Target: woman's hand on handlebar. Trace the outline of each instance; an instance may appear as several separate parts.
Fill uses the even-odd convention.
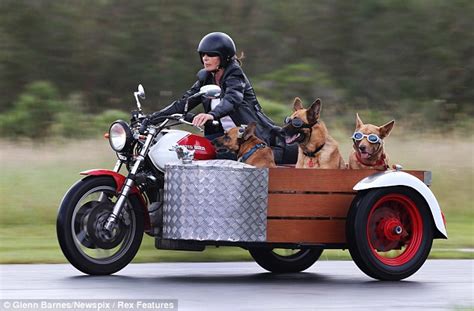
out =
[[[202,127],[206,122],[214,120],[214,118],[212,115],[204,113],[200,113],[194,117],[192,122],[194,126]]]

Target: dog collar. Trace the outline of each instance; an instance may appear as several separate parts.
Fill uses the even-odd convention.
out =
[[[264,143],[259,143],[253,147],[248,151],[241,157],[237,160],[240,162],[246,162],[250,156],[251,156],[259,149],[265,148],[267,145]]]
[[[318,152],[322,150],[321,149],[326,145],[324,144],[323,144],[317,148],[314,152],[303,151],[303,154],[308,157],[315,157]]]
[[[361,158],[358,152],[356,150],[355,154],[358,161],[360,163],[365,166],[372,167],[378,166],[382,166],[382,164],[384,168],[387,169],[389,168],[388,164],[385,163],[386,157],[384,153],[381,156],[381,157],[376,163],[372,164],[367,164],[363,163]]]

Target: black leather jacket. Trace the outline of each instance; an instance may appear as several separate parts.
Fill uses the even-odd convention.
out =
[[[216,121],[225,116],[229,116],[237,126],[253,122],[257,123],[256,135],[270,145],[275,145],[275,136],[279,136],[280,127],[275,126],[272,120],[264,114],[253,89],[248,79],[236,60],[226,67],[220,83],[221,90],[221,103],[211,111],[211,100],[199,97],[190,99],[188,105],[188,110],[191,110],[201,103],[203,104],[205,112],[211,114]],[[159,112],[160,115],[164,115],[176,113],[183,113],[185,108],[186,99],[199,91],[202,86],[210,84],[215,84],[214,77],[211,73],[202,69],[197,73],[198,79],[190,89],[181,98]],[[210,126],[206,125],[205,130],[206,135],[215,134],[223,131],[222,127]]]

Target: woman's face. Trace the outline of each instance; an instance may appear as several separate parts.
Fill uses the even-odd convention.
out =
[[[220,61],[220,57],[217,55],[211,53],[207,54],[206,53],[202,55],[203,65],[204,63],[204,69],[207,71],[216,71],[218,68],[219,70]]]

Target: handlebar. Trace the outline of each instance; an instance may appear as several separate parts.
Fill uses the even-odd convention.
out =
[[[143,133],[145,132],[147,128],[150,123],[150,119],[148,118],[144,118],[142,121],[139,131],[139,133]]]
[[[205,130],[201,127],[194,125],[192,121],[196,115],[191,113],[181,114],[178,113],[176,114],[161,116],[154,116],[154,113],[146,118],[144,118],[140,127],[140,133],[143,133],[150,124],[156,125],[161,122],[164,122],[168,120],[174,120],[184,124],[192,126],[198,129],[202,132]],[[215,120],[206,122],[206,124],[210,124],[214,126],[219,125],[219,122]],[[167,121],[165,124],[166,125]]]
[[[205,130],[200,127],[195,125],[191,122],[194,118],[195,116],[194,114],[186,113],[186,114],[179,118],[178,121],[182,122],[181,123],[189,125],[197,128],[202,132]],[[210,120],[206,122],[206,124],[210,124],[214,126],[220,125],[219,124],[219,122],[214,120]],[[190,119],[191,121],[189,121]]]
[[[188,112],[189,113],[184,114],[184,121],[191,122],[192,124],[192,121],[196,115]],[[216,126],[220,124],[219,121],[214,120],[210,120],[205,123],[211,125]]]

